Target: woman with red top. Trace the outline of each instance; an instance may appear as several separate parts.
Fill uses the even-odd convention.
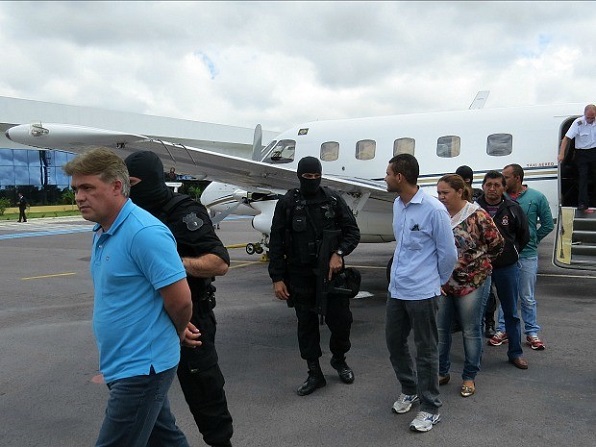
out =
[[[501,252],[504,242],[500,233],[488,213],[477,204],[469,202],[469,189],[460,175],[450,174],[442,177],[437,184],[438,199],[445,205],[451,217],[451,223],[458,252],[458,261],[450,279],[443,287],[443,295],[440,299],[437,319],[438,323],[439,349],[439,384],[443,385],[449,383],[450,353],[452,338],[451,327],[456,316],[461,325],[465,356],[460,393],[462,397],[468,397],[475,393],[475,378],[480,368],[482,349],[481,323],[482,319],[482,286],[492,271],[491,261]]]

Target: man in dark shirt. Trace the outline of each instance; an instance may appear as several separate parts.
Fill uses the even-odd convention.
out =
[[[177,249],[186,271],[193,302],[193,314],[189,328],[193,331],[200,331],[201,346],[182,346],[180,363],[177,372],[185,398],[206,444],[221,447],[230,447],[233,432],[232,418],[228,410],[224,386],[225,381],[218,364],[218,358],[215,346],[216,322],[214,313],[215,297],[214,277],[227,273],[230,262],[229,254],[215,233],[206,208],[188,196],[172,192],[165,184],[162,161],[151,151],[131,153],[125,160],[131,179],[131,190],[130,197],[134,203],[150,212],[167,225],[176,239]]]
[[[520,252],[526,245],[530,238],[527,219],[523,211],[519,205],[505,196],[506,181],[502,174],[496,171],[489,171],[485,176],[482,183],[484,194],[476,202],[489,213],[505,240],[505,246],[502,253],[493,262],[493,269],[492,278],[504,313],[506,333],[498,332],[489,340],[489,345],[497,346],[508,340],[509,344],[507,353],[510,363],[521,369],[528,369],[528,361],[524,358],[521,342],[521,326],[517,310],[518,284],[520,271],[518,261]],[[486,289],[483,306],[488,298],[488,290]]]
[[[344,257],[354,250],[360,240],[360,233],[353,214],[343,199],[335,191],[320,187],[322,169],[320,161],[313,157],[304,157],[298,164],[297,174],[300,182],[300,188],[291,190],[278,201],[274,213],[269,244],[270,256],[269,273],[273,283],[275,296],[294,307],[298,321],[298,338],[301,357],[308,362],[308,378],[297,390],[297,394],[302,396],[310,394],[327,384],[318,361],[321,356],[319,322],[316,296],[317,276],[324,273],[319,269],[321,256],[328,265],[328,279],[342,270]],[[338,371],[340,379],[345,383],[352,383],[354,379],[353,370],[346,364],[345,357],[351,346],[349,337],[352,320],[348,296],[329,296],[325,313],[325,321],[331,332],[330,349],[332,353],[331,366]],[[333,253],[320,253],[325,232],[338,235]]]

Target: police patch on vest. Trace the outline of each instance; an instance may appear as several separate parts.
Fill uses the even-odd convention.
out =
[[[188,230],[191,231],[195,231],[201,228],[204,224],[203,220],[198,217],[195,212],[191,212],[182,219],[183,221],[186,225]]]

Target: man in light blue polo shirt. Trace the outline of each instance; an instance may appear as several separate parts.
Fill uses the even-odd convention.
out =
[[[409,412],[413,403],[420,401],[420,410],[409,426],[412,431],[428,432],[440,419],[439,408],[442,404],[439,398],[438,377],[438,334],[436,318],[441,287],[448,281],[457,262],[457,251],[448,213],[444,205],[435,198],[425,193],[417,184],[419,168],[416,158],[408,154],[400,154],[390,159],[385,178],[388,191],[398,193],[393,208],[393,230],[397,243],[391,268],[386,314],[386,340],[392,365],[403,390],[391,409],[397,414]],[[407,340],[412,329],[416,345],[416,369],[413,364]]]
[[[104,420],[96,444],[103,447],[110,446],[144,447],[150,445],[188,447],[187,440],[175,423],[175,419],[170,410],[167,393],[175,376],[180,354],[180,343],[195,338],[185,331],[192,312],[191,294],[187,283],[185,270],[177,253],[175,241],[169,230],[156,218],[132,203],[128,198],[130,188],[129,175],[123,160],[107,149],[97,149],[78,156],[64,166],[64,170],[70,177],[77,205],[85,219],[95,222],[90,269],[94,285],[93,326],[99,353],[100,368],[110,392]]]

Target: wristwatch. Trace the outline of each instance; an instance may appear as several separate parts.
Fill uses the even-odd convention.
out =
[[[335,253],[341,257],[345,256],[344,255],[344,251],[340,249],[337,249]]]

